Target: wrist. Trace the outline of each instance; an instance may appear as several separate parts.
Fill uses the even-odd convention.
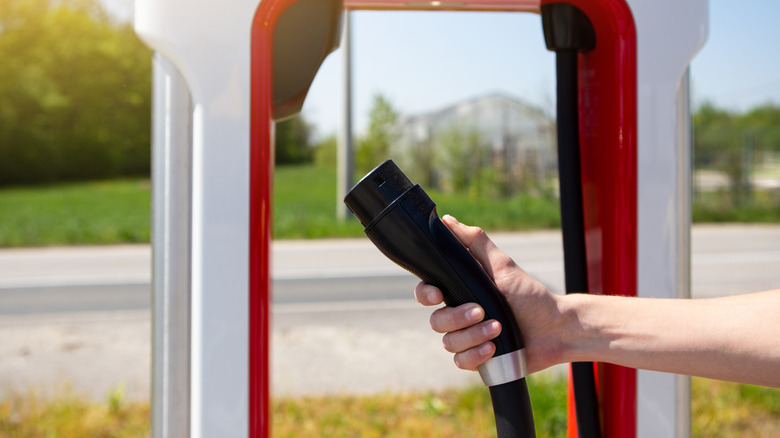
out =
[[[597,320],[594,316],[597,311],[598,297],[590,294],[578,293],[558,296],[559,309],[561,322],[559,323],[560,355],[561,363],[585,361],[595,361],[597,346],[599,342]]]

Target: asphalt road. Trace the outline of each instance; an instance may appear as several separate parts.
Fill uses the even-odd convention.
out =
[[[84,248],[71,251],[42,250],[37,259],[35,250],[22,250],[19,258],[12,250],[0,251],[0,315],[41,314],[149,309],[151,299],[149,281],[149,251],[147,247],[124,248],[127,259],[116,273],[107,268],[112,258],[100,253],[92,259]],[[374,301],[411,300],[416,279],[388,261],[365,240],[335,240],[311,242],[277,242],[274,247],[273,304],[282,308],[306,303],[312,306],[337,302],[364,302],[369,308]],[[692,247],[692,294],[694,298],[712,297],[763,290],[780,287],[780,226],[698,226],[694,228]],[[498,234],[493,238],[526,270],[556,292],[562,291],[563,280],[559,233],[553,232],[536,232],[519,234]],[[121,247],[113,253],[114,262],[121,263]],[[101,263],[90,266],[98,257]],[[83,258],[81,266],[74,260]]]
[[[411,293],[418,280],[384,258],[366,239],[341,240],[276,242],[273,248],[272,384],[274,393],[288,395],[421,390],[468,385],[479,381],[475,373],[462,372],[452,365],[452,358],[440,346],[440,336],[428,328],[429,310],[415,303]],[[5,390],[57,390],[66,382],[68,387],[103,400],[108,392],[120,386],[131,399],[149,397],[150,344],[150,255],[148,246],[116,247],[0,250],[0,369],[0,398]],[[694,226],[692,242],[692,297],[700,298],[780,288],[780,226],[729,226]],[[560,233],[546,231],[492,235],[493,239],[525,269],[557,293],[563,285]]]

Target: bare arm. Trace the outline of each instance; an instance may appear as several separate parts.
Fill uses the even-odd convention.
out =
[[[494,245],[481,229],[461,224],[447,215],[443,220],[486,269],[506,297],[519,323],[526,345],[530,371],[534,372],[556,364],[575,361],[593,361],[613,363],[630,367],[780,387],[780,290],[722,298],[695,300],[677,300],[577,294],[558,297],[528,275]],[[431,315],[431,327],[444,334],[444,347],[455,354],[455,361],[460,368],[473,369],[491,357],[495,350],[490,340],[499,333],[500,327],[496,321],[479,322],[485,314],[477,304],[466,304],[458,308],[440,308]],[[420,283],[414,292],[419,302],[426,305],[442,304],[441,292],[435,287]]]
[[[571,310],[568,334],[564,339],[567,361],[587,360],[615,363],[631,367],[771,386],[780,387],[780,325],[777,320],[780,315],[780,290],[715,299],[683,300],[576,295],[564,297],[563,301]]]

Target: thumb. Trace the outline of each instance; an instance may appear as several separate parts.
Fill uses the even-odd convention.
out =
[[[445,215],[441,218],[444,223],[470,252],[477,260],[494,280],[496,280],[495,272],[504,268],[515,265],[511,258],[498,248],[480,227],[464,225],[450,215]]]

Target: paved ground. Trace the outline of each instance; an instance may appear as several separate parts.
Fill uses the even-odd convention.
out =
[[[273,389],[276,394],[295,395],[307,393],[362,392],[433,388],[466,385],[478,381],[478,375],[455,369],[448,354],[438,347],[440,337],[428,329],[428,311],[418,305],[410,298],[366,301],[353,300],[330,302],[289,302],[273,306]],[[150,344],[149,310],[114,311],[2,314],[0,318],[0,392],[35,390],[46,394],[69,387],[100,400],[117,387],[136,400],[149,397]],[[780,226],[706,226],[693,229],[693,297],[705,297],[767,289],[780,286]],[[89,285],[149,282],[149,248],[145,246],[0,251],[0,308],[4,290],[44,285]],[[523,264],[554,289],[560,288],[561,275],[553,260],[560,255],[558,233],[546,232],[495,236],[502,247],[522,258],[523,249],[533,252],[537,260]],[[320,264],[320,271],[305,270],[308,276],[331,276],[398,275],[398,268],[388,264],[375,249],[356,241],[339,241],[358,257],[354,263]],[[274,247],[274,274],[281,279],[298,277],[302,261],[295,248],[304,248],[313,261],[318,253],[329,254],[335,242],[284,242]],[[410,288],[415,284],[417,280],[408,277]],[[284,260],[296,260],[295,265]]]
[[[0,317],[0,397],[11,392],[25,392],[31,390],[44,396],[71,390],[98,400],[104,399],[112,390],[122,390],[131,399],[144,399],[149,397],[150,365],[150,311],[131,311],[127,312],[98,312],[45,315],[13,315]]]

